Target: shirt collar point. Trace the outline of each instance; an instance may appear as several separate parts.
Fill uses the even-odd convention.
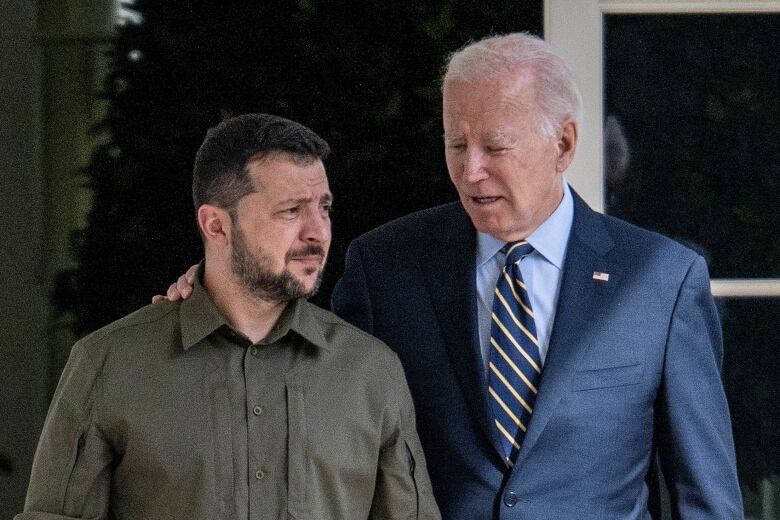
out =
[[[181,301],[179,309],[180,315],[180,330],[183,350],[187,351],[205,338],[225,323],[224,320],[200,281],[203,267],[202,261],[194,281],[192,294],[189,298]]]
[[[536,252],[544,257],[547,261],[558,269],[562,270],[570,232],[573,220],[573,198],[568,184],[564,180],[563,189],[563,197],[558,207],[527,239]]]
[[[322,329],[322,325],[313,313],[313,309],[309,308],[312,304],[302,298],[289,302],[290,310],[284,317],[280,319],[279,337],[283,337],[292,330],[308,342],[317,347],[326,350],[330,350]]]

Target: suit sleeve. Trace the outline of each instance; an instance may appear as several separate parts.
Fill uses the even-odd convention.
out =
[[[703,258],[698,257],[691,266],[681,287],[671,321],[664,360],[663,384],[659,393],[658,409],[659,449],[662,467],[670,492],[673,517],[679,519],[731,519],[743,517],[741,495],[736,469],[735,456],[729,412],[720,372],[723,352],[721,328],[710,289],[707,269]]]
[[[25,504],[24,512],[16,516],[15,520],[63,520],[73,518],[104,519],[108,513],[111,466],[113,458],[113,452],[98,430],[94,418],[95,403],[94,399],[98,376],[90,358],[80,344],[75,344],[52,401],[36,451]]]
[[[343,319],[370,334],[374,334],[373,317],[366,274],[364,270],[362,257],[359,244],[353,241],[348,248],[346,253],[344,273],[336,285],[332,294],[331,305],[333,312]]]
[[[393,385],[387,393],[391,400],[383,423],[382,432],[383,441],[379,456],[374,496],[369,517],[372,520],[413,520],[440,520],[441,516],[434,498],[424,455],[416,430],[413,402],[399,360],[395,358],[395,364],[391,369]]]

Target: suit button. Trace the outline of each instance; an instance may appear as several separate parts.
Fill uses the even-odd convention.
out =
[[[516,504],[518,499],[516,494],[517,493],[509,491],[511,492],[507,492],[504,496],[504,502],[507,507],[512,507]]]

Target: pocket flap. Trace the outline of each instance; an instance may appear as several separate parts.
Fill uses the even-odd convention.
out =
[[[580,371],[575,372],[573,383],[573,390],[577,391],[593,389],[633,385],[641,383],[642,367],[642,363],[637,364]]]

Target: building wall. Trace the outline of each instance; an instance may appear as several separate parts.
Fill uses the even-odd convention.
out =
[[[0,303],[0,454],[0,520],[10,518],[22,509],[33,457],[53,389],[73,341],[69,316],[56,313],[48,301],[57,273],[76,266],[70,250],[72,231],[83,228],[92,200],[81,171],[89,162],[93,147],[106,136],[89,133],[105,112],[105,101],[96,98],[107,68],[105,53],[112,38],[116,0],[11,0],[0,3],[0,98],[0,159],[0,236],[3,242],[0,252]]]
[[[48,403],[48,359],[46,326],[48,311],[43,253],[44,227],[44,184],[41,163],[41,50],[37,38],[37,2],[12,0],[0,3],[0,98],[2,105],[0,112],[0,194],[0,235],[2,242],[0,249],[0,295],[0,454],[12,463],[12,473],[0,472],[0,519],[10,518],[22,507],[33,454]]]

